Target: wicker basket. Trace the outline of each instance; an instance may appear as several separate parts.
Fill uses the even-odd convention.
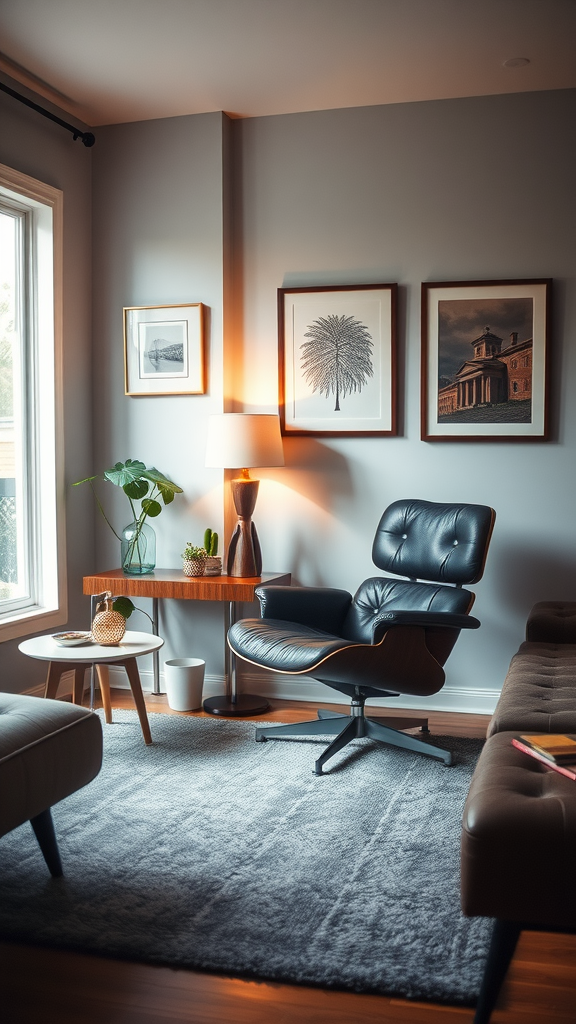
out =
[[[118,612],[113,610],[113,601],[111,592],[107,592],[105,600],[97,606],[97,612],[92,623],[91,633],[93,641],[102,646],[115,646],[123,639],[126,629],[126,619]]]

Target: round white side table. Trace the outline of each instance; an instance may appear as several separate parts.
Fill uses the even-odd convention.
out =
[[[137,711],[145,743],[150,745],[152,741],[136,658],[157,651],[164,643],[162,638],[148,633],[127,631],[119,644],[115,646],[104,646],[92,643],[68,647],[57,644],[49,634],[26,640],[19,644],[19,650],[27,656],[49,662],[44,697],[55,699],[62,673],[74,671],[73,700],[74,704],[82,704],[85,668],[90,665],[96,665],[106,722],[112,723],[108,664],[117,664],[125,667]]]

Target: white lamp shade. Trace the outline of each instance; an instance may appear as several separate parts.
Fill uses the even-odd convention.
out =
[[[278,414],[260,414],[227,413],[209,415],[206,457],[205,463],[208,467],[231,468],[271,467],[284,465],[284,457]]]

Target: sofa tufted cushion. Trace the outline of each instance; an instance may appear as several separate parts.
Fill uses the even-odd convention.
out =
[[[461,887],[462,909],[466,915],[492,917],[555,929],[576,927],[576,886],[574,882],[574,852],[576,848],[576,783],[541,764],[512,746],[512,737],[519,734],[515,732],[500,732],[487,741],[477,764],[464,810],[461,852]]]
[[[533,642],[576,644],[576,602],[571,602],[549,601],[551,602],[541,602],[534,605],[528,617],[526,628],[526,640]]]
[[[576,733],[576,644],[531,642],[524,642],[512,660],[498,703],[488,729],[488,736],[508,730],[521,732]]]
[[[41,813],[91,781],[99,772],[102,760],[102,728],[99,718],[87,709],[63,702],[18,694],[0,693],[0,836]]]

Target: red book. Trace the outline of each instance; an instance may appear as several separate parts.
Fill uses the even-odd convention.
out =
[[[548,758],[541,754],[533,748],[525,744],[520,740],[513,738],[511,742],[518,749],[557,772],[571,779],[576,781],[576,765],[574,769],[554,763]]]

